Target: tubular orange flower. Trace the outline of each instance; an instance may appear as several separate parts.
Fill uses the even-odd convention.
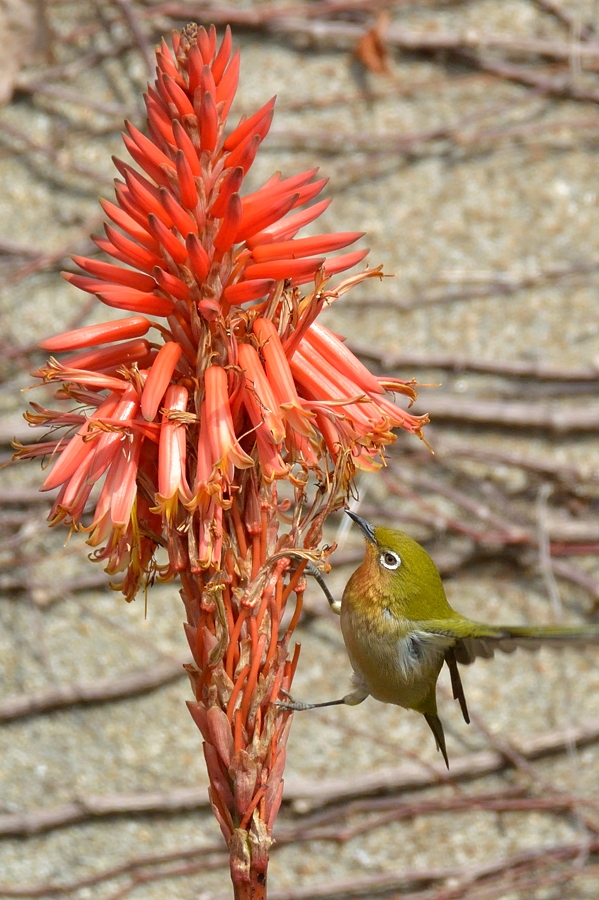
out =
[[[153,511],[162,514],[170,526],[174,522],[178,512],[179,500],[184,503],[191,497],[186,477],[186,435],[184,425],[189,393],[185,387],[177,385],[171,385],[166,392],[164,400],[165,404],[162,417],[159,448],[157,504]]]
[[[229,482],[233,479],[233,466],[241,469],[253,466],[253,460],[242,449],[237,439],[231,415],[227,386],[227,376],[225,371],[220,365],[209,366],[205,371],[204,377],[206,404],[205,411],[209,445],[212,453],[214,469],[218,470]]]
[[[273,390],[286,419],[294,430],[308,438],[315,439],[316,435],[312,426],[309,421],[311,414],[306,412],[302,405],[291,373],[289,361],[286,356],[277,330],[272,321],[262,318],[254,320],[254,331],[261,343],[261,351],[264,357],[266,371]]]
[[[148,421],[152,421],[156,415],[161,401],[169,384],[183,351],[179,343],[172,341],[167,341],[162,347],[153,363],[145,381],[141,398],[141,409],[143,417]]]
[[[147,333],[152,323],[146,318],[141,315],[102,324],[83,327],[40,342],[39,347],[50,352],[66,351],[80,349],[87,347],[93,347],[105,342],[140,337]]]
[[[238,348],[239,363],[244,370],[246,387],[244,394],[244,401],[254,424],[258,426],[258,433],[265,431],[270,441],[274,444],[280,444],[285,438],[285,427],[281,417],[277,413],[278,405],[269,381],[263,369],[257,351],[249,344],[240,344]]]
[[[412,386],[394,378],[376,379],[353,355],[340,338],[316,322],[319,312],[360,282],[380,275],[380,269],[365,270],[331,286],[330,277],[361,262],[368,250],[339,253],[363,236],[358,232],[295,237],[329,207],[330,198],[312,203],[328,182],[314,168],[286,178],[277,173],[252,193],[244,193],[244,180],[272,123],[274,98],[230,129],[227,120],[238,82],[240,61],[228,28],[219,47],[215,30],[190,25],[157,50],[157,78],[146,94],[147,134],[127,122],[124,143],[139,170],[116,159],[115,202],[101,201],[110,223],[94,244],[112,259],[72,257],[83,274],[64,274],[70,285],[96,295],[105,305],[131,313],[120,320],[84,327],[42,341],[41,348],[67,357],[50,361],[33,375],[75,405],[69,412],[33,405],[27,421],[51,429],[49,438],[29,447],[17,446],[16,458],[51,457],[52,463],[41,490],[60,488],[48,519],[85,532],[95,560],[102,561],[128,600],[155,581],[179,577],[187,616],[186,633],[195,664],[188,668],[196,698],[189,708],[203,735],[213,809],[229,845],[236,898],[264,898],[270,834],[281,802],[285,747],[292,715],[273,704],[290,689],[298,657],[287,653],[306,584],[302,573],[308,560],[326,566],[326,549],[318,550],[323,519],[345,503],[357,469],[376,470],[397,426],[420,436],[428,417],[415,417],[395,404],[386,392],[416,396]],[[295,504],[284,533],[280,480],[288,480]],[[281,619],[292,594],[297,605],[288,630],[281,629]],[[165,549],[169,560],[159,564],[156,553]],[[314,282],[303,296],[298,286]]]

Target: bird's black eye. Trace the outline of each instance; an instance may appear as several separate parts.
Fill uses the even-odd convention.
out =
[[[387,550],[381,554],[380,558],[380,562],[382,566],[389,570],[394,570],[400,567],[401,563],[401,559],[399,555],[393,551]]]

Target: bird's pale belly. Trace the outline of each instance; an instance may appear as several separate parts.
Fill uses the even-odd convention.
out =
[[[445,641],[436,641],[435,637],[414,631],[402,635],[399,630],[392,634],[356,627],[357,622],[351,620],[352,614],[347,611],[345,617],[342,609],[341,626],[350,660],[356,676],[356,682],[362,684],[375,699],[410,709],[418,708],[436,682],[444,657]]]

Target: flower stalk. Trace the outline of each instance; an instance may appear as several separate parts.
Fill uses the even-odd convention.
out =
[[[320,548],[322,526],[329,513],[344,505],[357,471],[379,469],[397,427],[421,436],[426,421],[397,406],[388,394],[416,397],[412,383],[372,375],[334,334],[316,321],[318,314],[356,284],[381,274],[381,269],[366,270],[331,285],[331,278],[364,260],[366,249],[335,254],[363,237],[357,232],[296,237],[301,228],[317,219],[331,201],[312,202],[327,184],[314,169],[283,179],[278,172],[254,193],[242,194],[243,181],[271,124],[275,99],[231,129],[227,120],[239,78],[239,58],[228,28],[219,46],[215,30],[188,26],[157,50],[157,78],[146,94],[148,137],[127,122],[124,142],[139,170],[117,159],[116,202],[101,203],[111,223],[94,242],[110,260],[74,256],[83,274],[65,273],[66,280],[128,316],[53,337],[40,344],[54,356],[35,375],[43,384],[56,385],[55,398],[76,404],[73,409],[48,409],[33,403],[27,420],[49,431],[45,441],[17,449],[16,458],[47,457],[50,466],[41,490],[59,489],[48,520],[85,533],[94,559],[102,562],[128,601],[157,581],[179,578],[193,663],[187,667],[195,699],[187,705],[203,737],[213,811],[229,847],[235,898],[265,898],[269,846],[282,797],[286,746],[292,715],[274,703],[289,694],[300,650],[290,645],[301,610],[308,561],[326,570],[329,548]],[[287,627],[281,625],[288,602],[294,607]]]

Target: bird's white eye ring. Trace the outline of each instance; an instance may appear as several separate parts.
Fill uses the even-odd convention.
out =
[[[397,570],[401,565],[401,559],[399,555],[393,551],[387,550],[380,555],[380,562],[382,566],[389,570]]]

